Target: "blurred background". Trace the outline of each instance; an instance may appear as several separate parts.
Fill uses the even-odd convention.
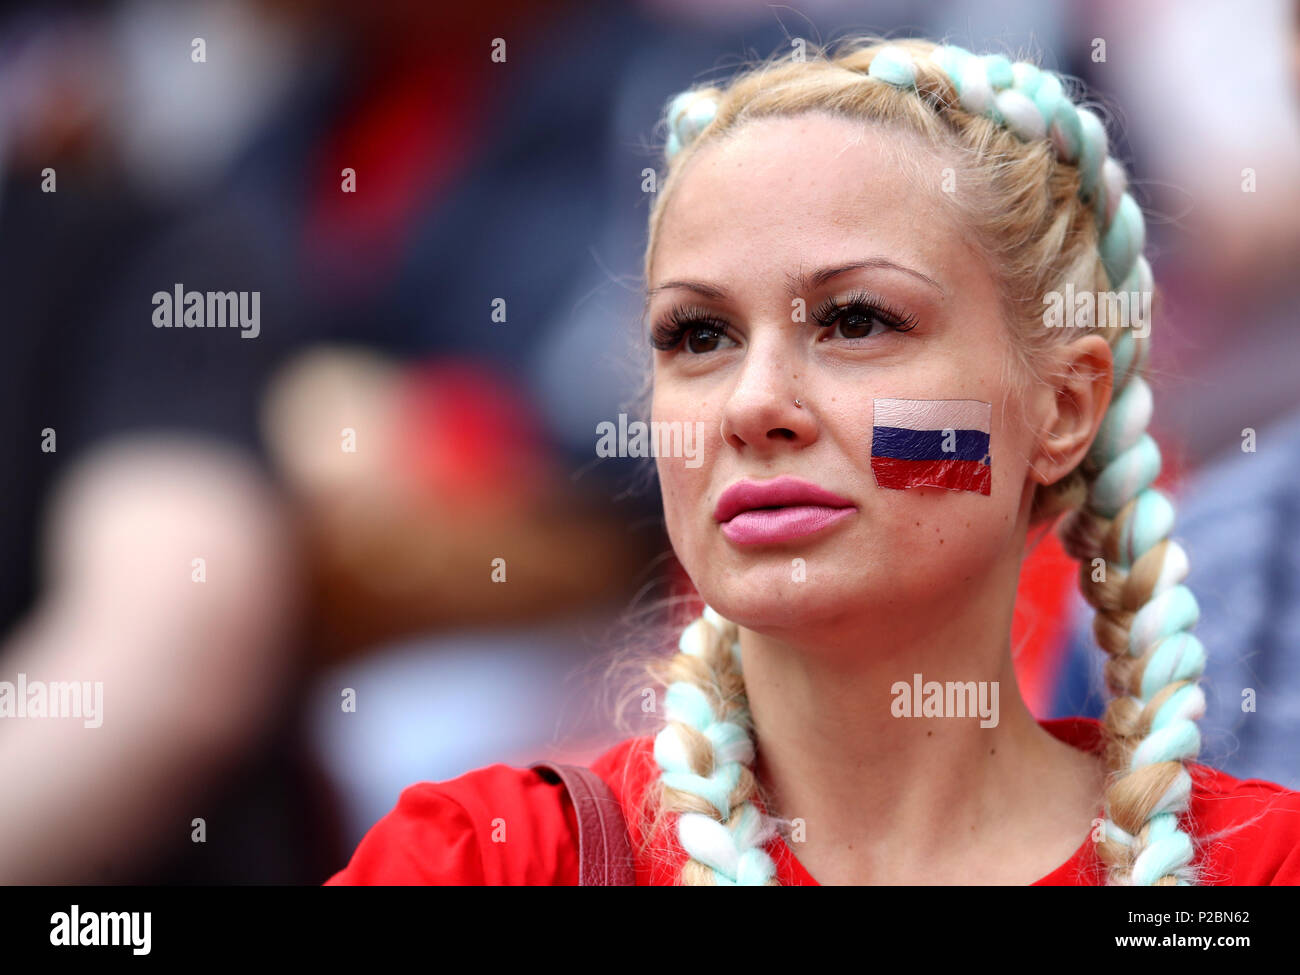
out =
[[[1300,630],[1300,386],[1295,382],[1300,216],[1300,29],[1292,0],[1110,2],[631,0],[625,2],[248,0],[45,1],[0,4],[0,268],[5,354],[1,356],[0,679],[103,681],[105,722],[0,720],[0,882],[320,883],[343,865],[363,834],[413,781],[438,781],[493,762],[588,761],[623,735],[606,707],[600,679],[627,611],[681,589],[646,461],[596,456],[596,425],[629,411],[640,377],[641,262],[659,114],[673,92],[804,39],[823,42],[856,31],[944,38],[970,48],[1027,57],[1086,82],[1120,132],[1114,144],[1149,215],[1149,251],[1164,301],[1153,327],[1154,434],[1165,453],[1160,485],[1175,497],[1210,661],[1203,761],[1300,788],[1291,745],[1300,729]],[[1073,566],[1050,535],[1028,552],[1013,636],[1023,691],[1039,717],[1101,713],[1100,663]],[[238,329],[173,326],[157,317],[176,291],[258,294]]]

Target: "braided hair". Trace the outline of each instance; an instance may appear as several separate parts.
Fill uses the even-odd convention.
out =
[[[997,266],[1009,321],[1018,326],[1014,347],[1031,377],[1041,377],[1038,353],[1063,340],[1060,330],[1043,328],[1042,297],[1071,283],[1082,292],[1118,290],[1150,302],[1154,282],[1144,251],[1145,227],[1141,209],[1128,192],[1124,168],[1109,155],[1106,129],[1094,111],[1073,103],[1060,76],[1034,65],[920,40],[886,41],[857,37],[832,54],[776,57],[737,76],[727,86],[699,85],[672,98],[665,112],[667,169],[651,214],[646,260],[647,281],[664,204],[697,148],[753,119],[817,111],[911,129],[960,152],[971,191],[949,196],[989,201],[971,225]],[[1199,754],[1205,650],[1190,631],[1198,616],[1197,603],[1185,584],[1188,556],[1170,536],[1175,515],[1170,499],[1152,486],[1161,468],[1161,455],[1148,430],[1153,398],[1146,380],[1147,332],[1089,324],[1112,347],[1112,401],[1085,460],[1064,478],[1035,488],[1030,524],[1054,521],[1066,551],[1080,562],[1081,593],[1095,610],[1095,638],[1109,657],[1105,676],[1113,698],[1103,720],[1107,777],[1104,824],[1093,834],[1111,885],[1195,884],[1193,838],[1180,824],[1192,787],[1187,764]],[[737,625],[707,606],[683,631],[675,654],[652,665],[652,675],[666,686],[666,719],[653,744],[661,775],[648,800],[656,809],[652,831],[672,823],[688,859],[679,880],[686,885],[776,885],[775,864],[763,847],[784,824],[760,812],[753,736],[745,692]]]

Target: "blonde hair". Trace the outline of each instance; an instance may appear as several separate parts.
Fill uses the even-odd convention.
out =
[[[1044,327],[1044,296],[1053,292],[1133,291],[1149,301],[1153,289],[1140,210],[1125,190],[1124,170],[1108,154],[1104,127],[1092,111],[1073,105],[1060,78],[1029,64],[918,40],[892,41],[859,36],[801,58],[793,52],[752,65],[725,85],[700,85],[672,99],[665,114],[667,164],[649,220],[644,272],[649,283],[662,215],[699,147],[727,137],[749,121],[815,111],[906,130],[958,158],[962,192],[943,195],[978,240],[997,276],[1015,351],[1007,386],[1017,392],[1044,380],[1048,351],[1085,331]],[[1030,525],[1055,526],[1068,554],[1080,561],[1080,590],[1095,611],[1095,637],[1110,657],[1105,675],[1114,699],[1105,714],[1106,818],[1098,850],[1111,884],[1187,884],[1196,882],[1192,837],[1178,826],[1192,786],[1187,765],[1199,752],[1204,652],[1190,630],[1198,611],[1186,586],[1187,556],[1169,534],[1174,520],[1171,501],[1151,486],[1160,469],[1159,451],[1147,432],[1152,398],[1145,380],[1148,336],[1093,322],[1086,330],[1106,338],[1114,356],[1113,399],[1088,457],[1062,480],[1035,488]],[[736,625],[707,607],[684,630],[676,654],[651,662],[649,675],[667,688],[667,718],[654,741],[661,776],[647,796],[642,854],[671,822],[688,854],[681,884],[778,884],[765,842],[788,824],[758,814],[760,794]]]

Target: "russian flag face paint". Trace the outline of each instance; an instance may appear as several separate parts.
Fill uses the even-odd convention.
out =
[[[897,489],[926,486],[991,495],[990,445],[991,403],[972,400],[875,399],[871,451],[872,470],[879,486]]]

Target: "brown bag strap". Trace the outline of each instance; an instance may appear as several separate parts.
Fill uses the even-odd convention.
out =
[[[559,763],[542,762],[531,765],[549,781],[561,781],[567,789],[575,808],[579,832],[579,886],[634,886],[636,882],[630,843],[619,800],[599,775],[587,768]]]

